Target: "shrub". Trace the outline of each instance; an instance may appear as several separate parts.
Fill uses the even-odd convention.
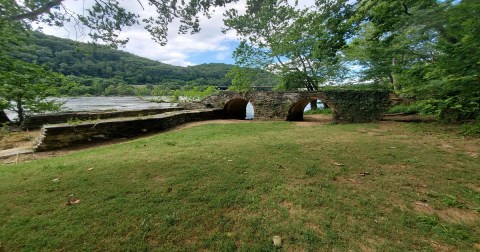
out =
[[[413,114],[417,114],[420,113],[421,109],[417,104],[410,104],[408,105],[404,104],[401,104],[390,107],[387,112],[387,113],[391,114],[402,113],[409,115]]]
[[[466,136],[471,136],[480,137],[480,120],[476,120],[474,123],[466,124],[462,125],[461,129],[461,133]]]
[[[10,130],[8,124],[9,123],[2,123],[4,124],[0,124],[0,140],[7,136],[8,136],[9,132],[10,134]]]

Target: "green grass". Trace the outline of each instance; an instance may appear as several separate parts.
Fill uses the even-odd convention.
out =
[[[478,151],[479,139],[446,138],[443,133],[428,132],[402,124],[372,124],[301,126],[285,122],[253,122],[240,124],[211,124],[157,135],[120,144],[90,149],[65,156],[0,167],[0,251],[88,251],[92,250],[173,251],[273,251],[272,236],[282,236],[284,251],[359,251],[363,250],[394,251],[428,251],[449,250],[474,251],[480,242],[480,162],[465,149]],[[80,204],[65,205],[70,195],[80,198]]]
[[[407,104],[398,104],[400,105],[396,105],[389,108],[387,112],[388,114],[403,113],[408,115],[412,114],[416,114],[420,113],[421,109],[420,108],[417,104],[405,105]]]
[[[304,115],[322,114],[332,114],[332,112],[330,108],[327,108],[323,109],[312,109],[304,112]]]

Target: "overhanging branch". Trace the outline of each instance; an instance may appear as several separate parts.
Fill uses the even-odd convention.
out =
[[[49,2],[48,2],[44,5],[32,11],[9,17],[8,19],[14,21],[18,21],[26,19],[34,20],[35,19],[39,16],[50,11],[50,9],[57,6],[61,4],[64,0],[54,0]]]

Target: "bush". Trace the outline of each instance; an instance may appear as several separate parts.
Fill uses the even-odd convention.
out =
[[[8,124],[9,123],[2,123],[4,124],[0,124],[0,140],[7,136],[8,136],[9,132],[10,134],[10,130]]]
[[[408,115],[421,113],[420,112],[421,110],[421,108],[419,108],[418,104],[410,104],[408,105],[404,104],[400,104],[390,107],[387,112],[387,113],[392,114],[399,113],[403,113]]]
[[[461,130],[462,134],[466,136],[471,136],[480,137],[480,120],[476,120],[474,123],[466,124],[462,125]]]
[[[462,121],[476,119],[480,114],[480,93],[473,93],[473,96],[454,96],[448,97],[444,99],[428,99],[420,101],[415,104],[419,111],[419,114],[428,115],[433,115],[438,116],[439,120],[444,123],[457,123]]]

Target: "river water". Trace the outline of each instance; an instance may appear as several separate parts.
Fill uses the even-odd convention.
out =
[[[81,111],[96,111],[119,110],[137,110],[143,109],[168,108],[177,106],[177,103],[158,102],[160,103],[148,101],[151,100],[166,100],[166,97],[145,97],[125,96],[120,97],[73,97],[51,98],[63,104],[61,111],[63,112],[72,111],[76,112]],[[5,110],[8,117],[13,121],[16,117],[16,113],[13,111]]]

